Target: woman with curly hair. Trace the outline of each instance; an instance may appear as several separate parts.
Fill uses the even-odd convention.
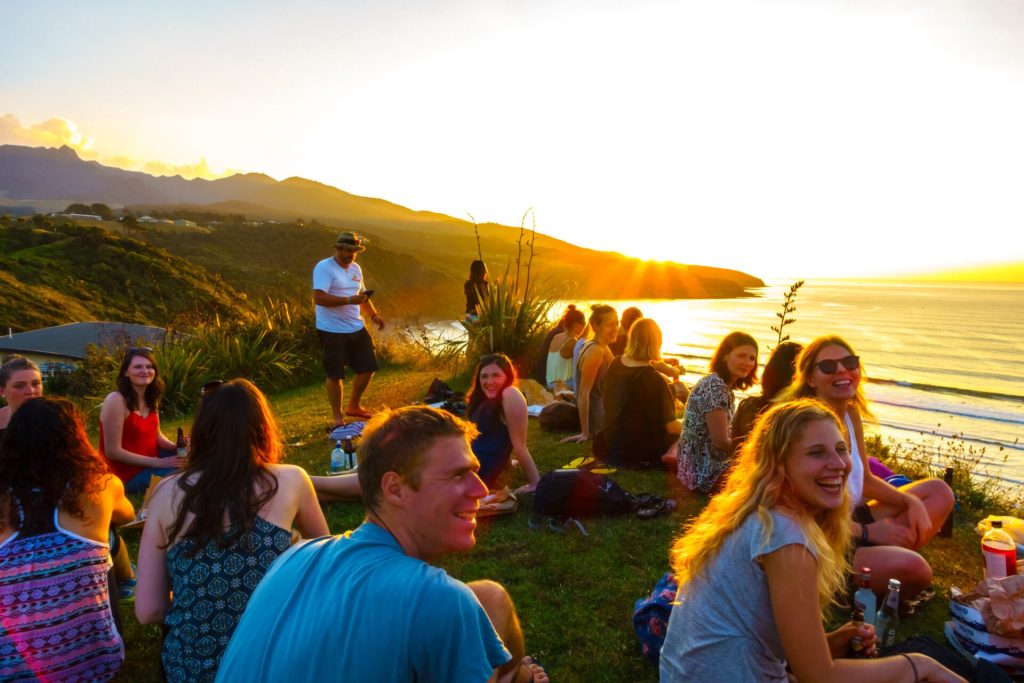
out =
[[[293,521],[303,537],[312,538],[330,533],[307,474],[298,466],[278,464],[282,447],[277,426],[264,395],[248,380],[238,379],[207,389],[197,412],[184,471],[160,482],[152,498],[139,550],[139,575],[135,611],[140,623],[164,623],[167,629],[162,652],[163,669],[169,681],[213,681],[223,653],[253,591],[272,562],[290,546]]]
[[[823,611],[846,586],[847,566],[849,497],[844,486],[851,467],[848,448],[836,417],[826,406],[812,399],[774,406],[758,420],[720,494],[714,497],[671,549],[671,561],[679,583],[678,601],[671,614],[660,660],[661,681],[788,681],[787,666],[801,683],[820,681],[832,683],[925,681],[964,682],[960,678],[923,654],[912,654],[875,659],[843,659],[856,635],[870,655],[877,648],[872,626],[847,624],[827,635],[823,627]]]
[[[100,412],[100,452],[108,459],[111,471],[121,479],[130,494],[145,491],[152,475],[165,476],[174,472],[183,465],[183,459],[177,456],[159,457],[160,449],[175,451],[176,444],[163,435],[160,429],[158,406],[164,388],[152,349],[142,347],[129,349],[119,369],[116,391],[111,393],[104,399]]]
[[[111,523],[125,523],[134,518],[134,509],[124,494],[122,482],[110,474],[103,459],[91,447],[78,410],[66,399],[34,398],[23,403],[12,417],[0,447],[0,651],[0,680],[74,680],[105,681],[114,677],[124,661],[124,648],[112,614],[107,578],[111,563],[108,536]],[[46,600],[25,599],[24,595],[46,595]]]
[[[734,444],[730,431],[734,408],[734,389],[746,389],[756,382],[758,345],[755,339],[747,333],[737,331],[729,334],[722,340],[713,355],[709,367],[710,372],[695,384],[687,401],[678,453],[678,479],[690,490],[707,494],[715,492],[724,479],[723,475],[731,463]]]

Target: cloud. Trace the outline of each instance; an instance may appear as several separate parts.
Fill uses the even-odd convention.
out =
[[[0,144],[13,144],[34,147],[56,147],[67,146],[75,150],[84,159],[95,160],[103,164],[127,170],[142,171],[154,175],[181,176],[187,179],[199,178],[214,179],[230,176],[243,171],[236,169],[212,170],[204,157],[197,164],[176,164],[160,161],[141,161],[124,155],[104,156],[94,148],[95,140],[80,130],[75,123],[67,119],[57,117],[26,127],[14,114],[5,114],[0,117]]]
[[[26,128],[21,123],[18,118],[11,114],[0,115],[0,144],[19,144],[29,146],[61,147],[65,145],[80,152],[88,152],[93,147],[94,139],[82,133],[73,122],[63,118],[52,118]]]

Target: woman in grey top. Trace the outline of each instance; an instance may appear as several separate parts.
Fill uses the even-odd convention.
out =
[[[843,659],[857,635],[870,655],[874,653],[876,641],[872,627],[847,624],[826,635],[823,626],[823,610],[844,587],[847,569],[849,497],[844,486],[851,467],[849,451],[835,415],[820,402],[805,399],[772,407],[757,423],[721,491],[672,547],[671,559],[679,584],[678,602],[673,609],[661,655],[661,682],[716,680],[735,682],[788,681],[787,663],[799,683],[826,681],[831,683],[927,681],[966,682],[921,653],[875,659]]]
[[[605,375],[612,359],[609,344],[615,340],[618,330],[618,316],[614,308],[608,305],[598,304],[591,307],[592,311],[588,322],[592,337],[584,343],[576,357],[574,375],[581,428],[581,433],[564,439],[559,443],[588,441],[603,429],[605,416],[604,411],[603,388]]]

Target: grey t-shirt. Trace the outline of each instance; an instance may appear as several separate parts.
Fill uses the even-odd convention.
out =
[[[706,567],[702,574],[680,588],[677,602],[672,611],[660,659],[661,682],[705,681],[753,682],[770,681],[786,681],[785,658],[774,621],[766,576],[757,559],[787,545],[804,545],[814,554],[809,542],[797,523],[785,514],[772,510],[773,526],[770,537],[764,542],[764,527],[757,515],[753,513],[725,540],[719,553]]]

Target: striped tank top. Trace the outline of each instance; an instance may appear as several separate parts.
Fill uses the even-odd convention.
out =
[[[105,681],[113,678],[120,669],[124,659],[124,646],[114,624],[108,592],[107,573],[112,566],[108,544],[84,538],[60,528],[57,509],[53,509],[51,524],[44,520],[38,533],[26,535],[17,532],[0,544],[0,681],[37,679],[48,681]]]

